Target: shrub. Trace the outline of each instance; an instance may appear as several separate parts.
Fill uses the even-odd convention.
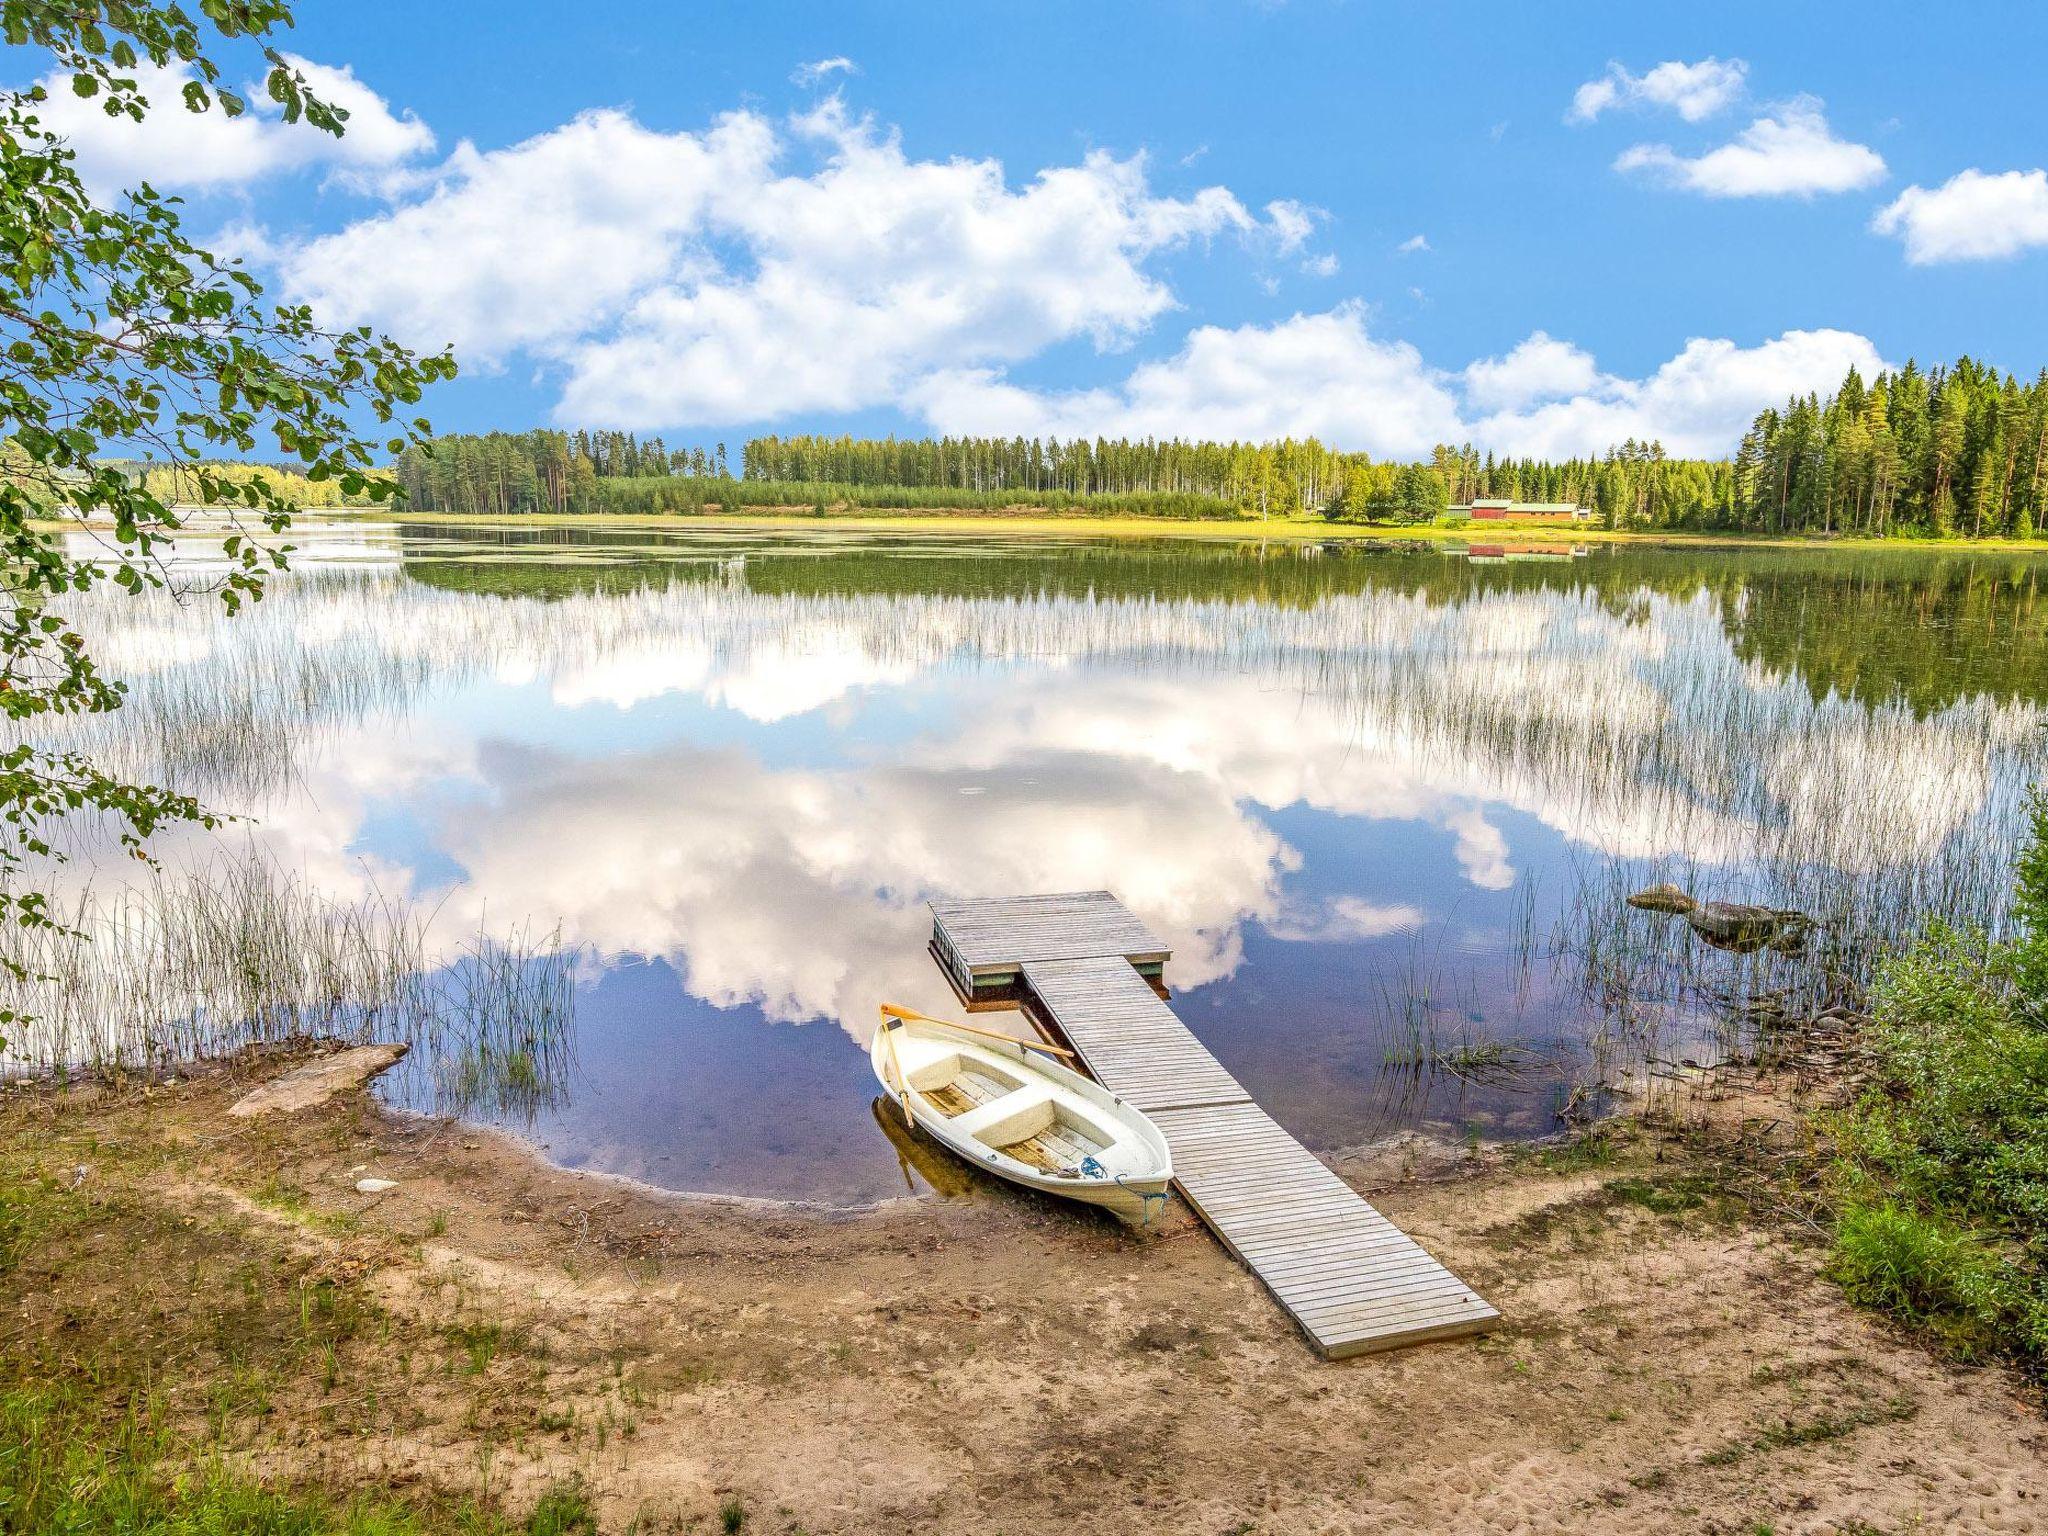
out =
[[[1831,1121],[1837,1153],[1827,1184],[1835,1209],[1833,1272],[1853,1299],[1929,1329],[1951,1349],[1969,1358],[2008,1353],[2038,1371],[2048,1366],[2048,800],[2035,798],[2030,839],[2019,859],[2012,934],[1999,942],[1936,924],[1914,947],[1881,968],[1867,1037],[1872,1079],[1854,1105]]]
[[[1870,1205],[1850,1203],[1838,1217],[1832,1272],[1852,1300],[1932,1330],[1955,1353],[1969,1359],[1999,1353],[2006,1347],[2009,1318],[2024,1311],[2024,1301],[1998,1251],[1943,1218],[1889,1203]]]

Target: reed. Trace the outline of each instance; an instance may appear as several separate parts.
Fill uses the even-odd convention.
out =
[[[851,657],[859,677],[1000,679],[1014,698],[1049,656],[1079,680],[1092,669],[1171,678],[1177,739],[1196,737],[1230,796],[1351,814],[1383,800],[1420,819],[1497,805],[1543,825],[1575,853],[1561,872],[1518,871],[1504,947],[1514,1014],[1550,1008],[1552,1033],[1577,1037],[1593,1078],[1758,1049],[1778,1017],[1856,994],[1879,953],[1933,915],[2001,934],[2009,921],[2009,867],[2028,784],[2048,770],[2048,711],[2042,703],[2037,579],[2014,564],[1893,558],[1880,569],[1819,557],[1680,555],[1479,571],[1449,560],[1288,546],[1241,553],[921,546],[912,560],[885,542],[778,544],[766,534],[506,532],[487,550],[454,535],[414,540],[410,561],[374,531],[340,557],[309,561],[231,625],[204,607],[82,593],[74,617],[132,691],[121,712],[52,723],[46,741],[260,819],[366,731],[398,730],[473,686],[501,677],[569,687],[621,657],[669,658],[703,690],[799,656]],[[1627,892],[1667,878],[1704,897],[1802,910],[1817,923],[1806,955],[1731,955],[1702,946],[1681,922],[1628,909]],[[1446,960],[1369,978],[1389,1058],[1429,1063],[1485,1041],[1459,1027],[1471,980]],[[404,949],[400,923],[343,897],[315,921],[285,892],[279,898],[343,954],[295,961],[312,974]],[[267,1030],[252,996],[232,1003],[152,994],[143,1009],[82,1000],[64,1027],[81,1039],[148,1012]],[[448,1068],[448,1103],[491,1081],[514,1095],[532,1048],[495,1037]],[[258,976],[293,976],[257,912],[242,912],[234,936],[205,938],[225,956],[248,949]],[[1935,630],[1964,663],[1921,657],[1897,636],[1951,611],[1971,620]],[[352,1008],[406,1013],[405,985],[350,975]],[[311,980],[268,984],[290,995],[279,1026],[325,1020]],[[1256,727],[1287,741],[1293,776],[1235,751]],[[1111,751],[1143,758],[1152,732],[1123,719]],[[84,862],[104,850],[97,829],[81,822],[64,842]],[[875,886],[914,887],[924,870],[888,867]],[[76,982],[77,996],[100,987],[174,990],[169,982]],[[1860,641],[1839,635],[1830,607],[1850,604]]]
[[[89,886],[54,908],[55,927],[0,927],[0,1006],[14,1017],[0,1061],[10,1072],[153,1071],[248,1046],[308,1038],[403,1041],[415,1048],[412,1069],[433,1073],[436,1107],[530,1112],[559,1098],[570,1074],[573,1031],[572,960],[556,934],[495,936],[482,930],[458,946],[451,961],[435,959],[428,943],[429,913],[417,902],[375,892],[346,900],[317,890],[249,846],[182,869],[144,866],[139,876],[105,890]]]

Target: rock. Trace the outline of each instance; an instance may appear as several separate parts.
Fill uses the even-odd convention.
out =
[[[1801,944],[1812,922],[1801,913],[1740,903],[1710,902],[1696,906],[1684,916],[1700,939],[1716,947],[1744,954],[1769,944],[1781,946]]]
[[[408,1050],[404,1043],[390,1042],[351,1048],[321,1058],[258,1087],[241,1097],[226,1112],[231,1117],[250,1117],[276,1112],[295,1112],[321,1104],[338,1093],[358,1087],[396,1063]]]
[[[1632,894],[1626,898],[1627,904],[1638,909],[1671,914],[1689,914],[1697,905],[1688,894],[1673,884],[1667,882],[1658,884]]]
[[[375,1194],[382,1193],[397,1187],[397,1181],[391,1179],[375,1177],[367,1177],[356,1180],[355,1187],[358,1192],[366,1194]]]
[[[1802,914],[1780,914],[1778,930],[1768,942],[1768,947],[1779,953],[1791,956],[1804,955],[1808,938],[1813,926],[1812,922]]]

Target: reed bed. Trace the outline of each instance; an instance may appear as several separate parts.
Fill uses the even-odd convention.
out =
[[[1933,707],[1904,697],[1846,697],[1789,667],[1771,668],[1744,642],[1748,597],[1672,583],[1609,591],[1565,570],[1447,595],[1392,584],[1263,602],[1265,575],[1312,550],[1249,562],[1242,595],[1146,596],[1033,586],[1027,572],[1010,591],[762,591],[749,556],[680,560],[637,586],[551,594],[545,602],[415,582],[396,563],[305,566],[232,624],[203,605],[143,604],[98,589],[79,599],[77,619],[131,681],[128,706],[113,715],[58,722],[48,743],[259,817],[332,752],[376,729],[429,719],[437,701],[482,683],[547,689],[559,706],[623,697],[621,667],[674,680],[713,701],[735,698],[747,678],[795,673],[831,657],[845,689],[1056,666],[1068,678],[1172,678],[1176,709],[1217,738],[1214,770],[1235,794],[1291,796],[1341,814],[1390,802],[1402,815],[1501,805],[1554,830],[1577,854],[1568,878],[1522,893],[1510,922],[1509,969],[1521,998],[1546,967],[1579,999],[1579,1028],[1595,1061],[1746,1048],[1760,1017],[1822,1004],[1866,980],[1873,955],[1932,915],[2000,932],[2025,788],[2048,767],[2048,718],[2038,694],[1950,691]],[[81,1040],[153,1010],[239,1029],[418,1011],[405,985],[406,927],[389,915],[272,885],[225,889],[226,937],[181,917],[207,985],[79,979],[80,996],[114,988],[62,1016]],[[1670,878],[1701,897],[1799,909],[1815,920],[1806,955],[1706,950],[1680,922],[1627,908],[1627,891]],[[1382,1001],[1394,1047],[1424,1060],[1488,1043],[1441,1036],[1442,986],[1393,979]],[[1288,753],[1304,767],[1294,779],[1266,765],[1255,792],[1230,779],[1247,709],[1287,715]],[[112,902],[114,930],[167,966],[151,903],[206,904],[195,888],[144,898],[141,916]],[[227,985],[244,954],[278,993],[197,994]],[[1142,730],[1128,732],[1126,752],[1147,750]]]
[[[557,936],[475,934],[439,960],[429,942],[430,913],[414,901],[371,893],[348,901],[314,889],[254,850],[223,851],[205,863],[181,869],[145,867],[140,877],[109,889],[89,887],[52,908],[55,927],[0,927],[0,1007],[11,1015],[0,1066],[13,1073],[96,1071],[154,1072],[247,1046],[308,1038],[404,1041],[434,1085],[428,1100],[437,1108],[529,1111],[558,1100],[573,1068],[573,961]]]

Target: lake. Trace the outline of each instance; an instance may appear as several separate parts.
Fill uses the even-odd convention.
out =
[[[2048,760],[2048,563],[1973,553],[1605,547],[1559,556],[1504,548],[645,530],[385,524],[302,526],[291,574],[232,622],[209,599],[93,593],[72,608],[130,703],[51,735],[247,819],[163,834],[152,874],[81,825],[49,882],[99,949],[11,1048],[15,1062],[155,1057],[303,1026],[312,999],[351,1033],[407,1032],[419,1047],[382,1088],[396,1103],[514,1129],[561,1162],[679,1189],[853,1206],[924,1187],[877,1114],[865,1046],[882,1000],[947,1014],[956,1002],[927,952],[929,898],[1110,888],[1167,940],[1175,1007],[1209,1047],[1295,1135],[1326,1152],[1413,1130],[1497,1139],[1546,1135],[1631,1072],[1754,1048],[1774,1009],[1824,1001],[1867,972],[1871,945],[1933,914],[1997,926],[2028,787]],[[1721,951],[1621,898],[1662,879],[1702,896],[1802,911],[1816,924],[1804,944]],[[289,1004],[198,978],[149,982],[198,949],[284,976]],[[180,545],[179,575],[203,584],[219,550],[202,536]]]

